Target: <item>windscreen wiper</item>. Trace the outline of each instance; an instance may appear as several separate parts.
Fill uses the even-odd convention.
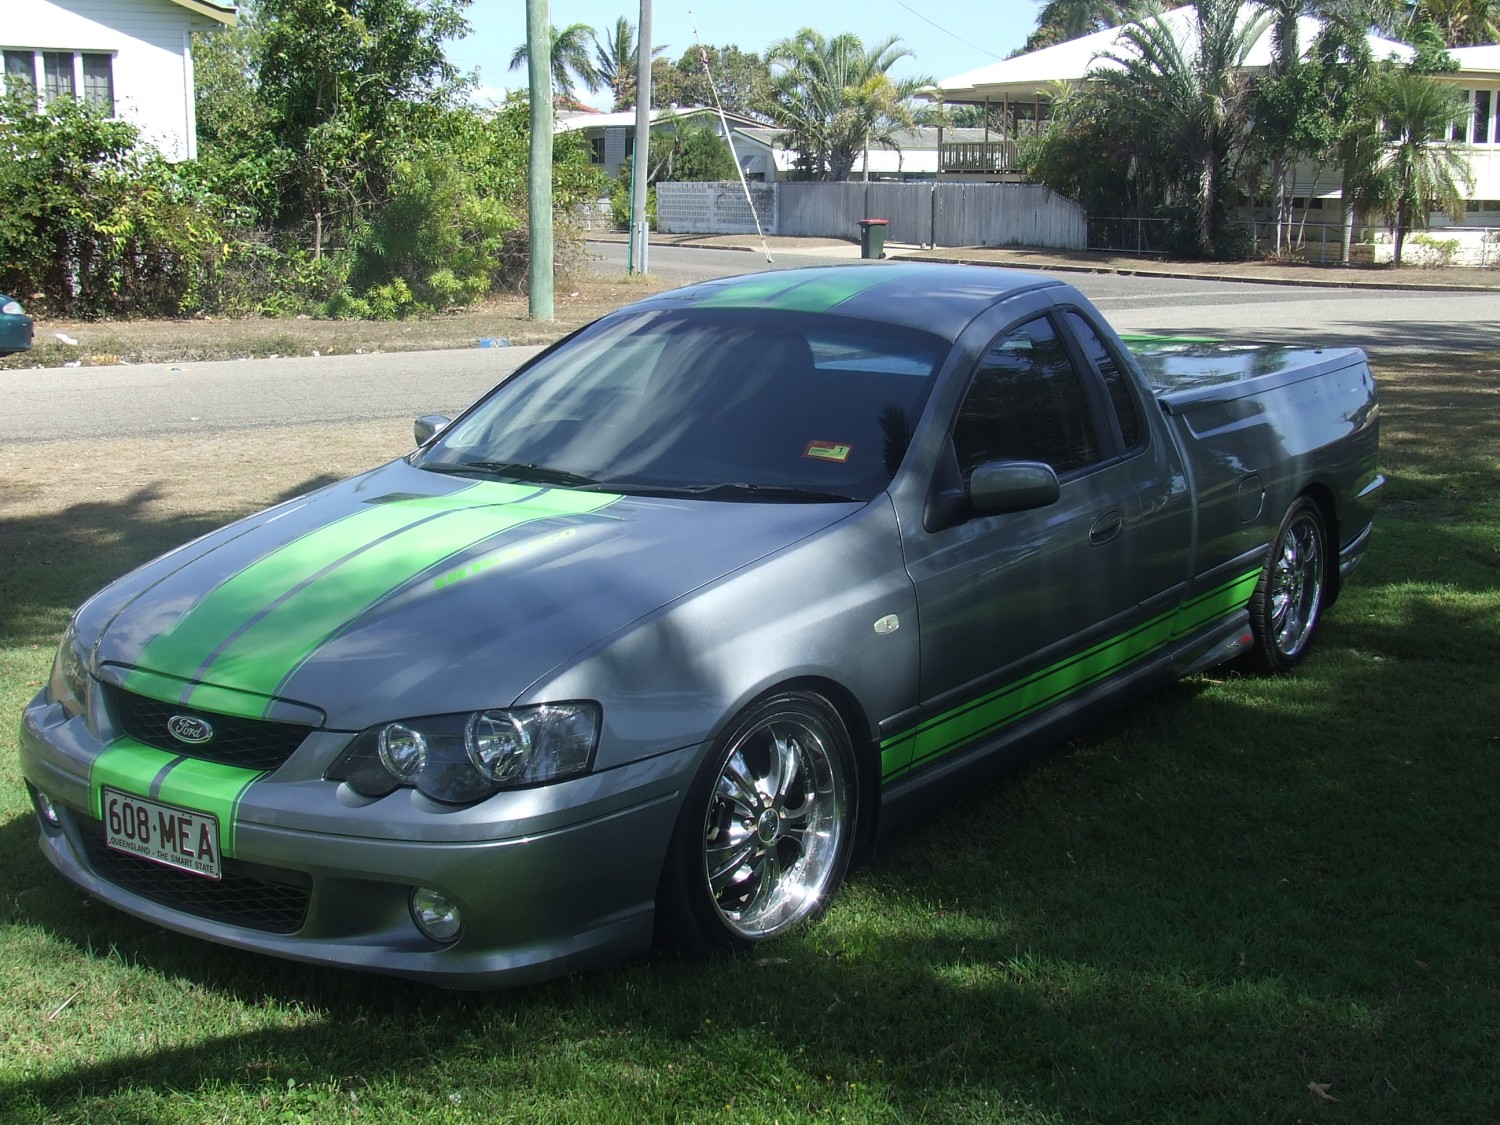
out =
[[[549,468],[530,463],[480,460],[451,463],[447,462],[423,462],[416,467],[436,472],[460,474],[467,473],[478,473],[503,477],[524,483],[530,483],[578,488],[597,487],[599,482],[590,477],[565,470]]]
[[[678,486],[638,485],[622,482],[610,485],[610,490],[637,496],[687,497],[697,499],[736,500],[768,502],[800,502],[804,503],[857,502],[858,498],[845,494],[792,486],[759,485],[745,482],[723,482],[715,484]]]

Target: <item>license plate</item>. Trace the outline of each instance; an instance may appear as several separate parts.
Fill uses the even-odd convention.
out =
[[[218,821],[213,815],[153,801],[105,787],[102,791],[106,844],[111,848],[212,879],[221,879]]]

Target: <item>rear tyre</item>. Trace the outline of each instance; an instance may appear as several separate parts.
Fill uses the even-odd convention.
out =
[[[1253,662],[1263,670],[1278,673],[1288,671],[1301,661],[1306,654],[1320,622],[1326,594],[1327,532],[1320,508],[1308,497],[1300,497],[1289,509],[1269,553],[1248,609],[1254,638]]]
[[[855,762],[848,733],[836,710],[821,695],[788,691],[753,704],[715,744],[687,795],[671,843],[658,894],[657,933],[662,943],[695,952],[742,949],[790,930],[823,914],[846,873],[852,848],[858,789]]]

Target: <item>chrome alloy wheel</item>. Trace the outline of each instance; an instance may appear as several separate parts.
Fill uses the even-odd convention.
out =
[[[836,734],[827,727],[818,712],[792,704],[766,713],[738,734],[728,750],[708,801],[703,838],[703,870],[713,904],[725,926],[738,937],[752,941],[779,933],[817,912],[840,874],[844,858],[845,834],[850,831],[848,781]]]
[[[1309,642],[1316,626],[1322,603],[1325,562],[1322,525],[1315,511],[1309,507],[1298,511],[1283,529],[1278,543],[1270,577],[1269,602],[1271,633],[1276,650],[1287,659],[1295,659]]]

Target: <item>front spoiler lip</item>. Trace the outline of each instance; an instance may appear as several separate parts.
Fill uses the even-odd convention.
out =
[[[40,850],[61,876],[99,900],[140,919],[189,936],[203,938],[231,948],[336,968],[360,970],[407,978],[447,988],[464,989],[507,987],[534,983],[645,952],[651,945],[654,921],[654,900],[624,905],[589,928],[498,948],[463,948],[463,941],[449,948],[423,938],[412,924],[386,926],[379,932],[336,938],[314,938],[266,933],[205,918],[153,901],[100,879],[78,859],[80,848],[68,836],[69,829],[54,832],[43,829],[39,835]]]

